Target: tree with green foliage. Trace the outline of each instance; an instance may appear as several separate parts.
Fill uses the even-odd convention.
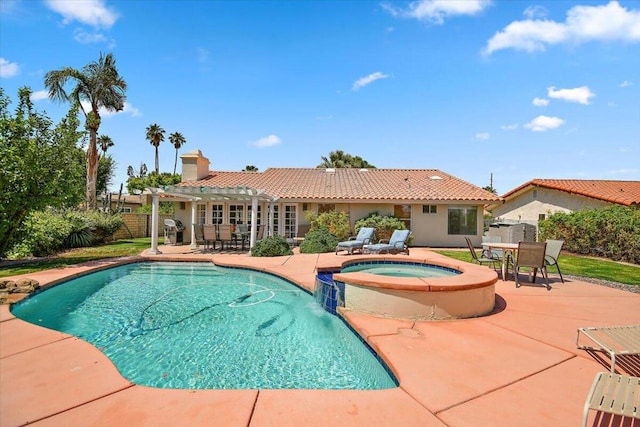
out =
[[[372,227],[376,229],[374,239],[376,242],[381,240],[390,238],[394,230],[405,230],[406,226],[404,222],[395,216],[382,216],[377,212],[372,212],[367,217],[357,220],[355,224],[355,231],[358,232],[361,227]]]
[[[173,173],[175,176],[177,167],[178,150],[186,143],[186,139],[185,138],[182,134],[178,132],[174,132],[169,136],[169,140],[173,145],[176,151],[175,156]]]
[[[34,110],[30,97],[31,89],[24,87],[18,91],[19,102],[14,114],[9,111],[10,100],[0,87],[0,158],[2,162],[2,173],[0,173],[0,208],[0,256],[2,258],[18,238],[19,231],[26,217],[32,212],[49,207],[67,207],[76,206],[82,201],[83,151],[77,146],[84,133],[77,130],[80,125],[78,118],[79,107],[76,103],[55,128],[52,122],[45,114]]]
[[[134,194],[134,190],[143,191],[148,188],[161,188],[167,186],[174,185],[181,182],[181,175],[179,174],[173,175],[169,173],[163,173],[159,174],[152,172],[144,176],[137,176],[129,177],[127,181],[127,190],[129,194]]]
[[[158,149],[160,144],[164,139],[165,130],[156,124],[150,124],[146,129],[146,138],[155,148],[155,170],[156,174],[159,174],[159,151]]]
[[[313,211],[306,211],[304,214],[312,229],[323,227],[327,229],[329,233],[336,235],[339,241],[346,240],[350,234],[350,224],[349,215],[343,211],[332,210],[334,211],[324,212],[318,215]]]
[[[328,157],[321,156],[322,162],[316,168],[364,168],[375,169],[375,167],[359,156],[353,156],[340,150],[330,152]]]
[[[127,85],[118,72],[115,59],[112,54],[103,55],[101,54],[98,61],[90,62],[80,70],[68,67],[46,73],[44,83],[49,92],[49,98],[55,101],[64,102],[69,102],[73,105],[79,105],[85,117],[85,126],[89,133],[89,144],[86,156],[86,208],[92,210],[96,209],[96,187],[98,168],[97,136],[101,121],[99,110],[103,108],[108,111],[123,111],[126,98],[125,93]],[[76,82],[70,93],[65,90],[65,85],[70,81]],[[89,111],[85,110],[81,103],[83,100],[89,104]]]
[[[97,180],[96,184],[96,188],[97,194],[107,193],[111,184],[115,173],[116,163],[111,155],[102,155],[99,161]]]
[[[257,172],[258,170],[258,168],[256,166],[252,165],[247,165],[243,170],[243,171],[252,172]]]

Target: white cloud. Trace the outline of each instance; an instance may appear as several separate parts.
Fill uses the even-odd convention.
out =
[[[556,117],[551,117],[542,115],[535,118],[530,122],[524,125],[527,128],[533,131],[545,131],[550,129],[554,129],[560,127],[565,121],[561,119]]]
[[[547,106],[549,104],[549,100],[547,99],[535,97],[532,102],[534,106],[539,106],[539,107],[543,106]]]
[[[548,87],[548,95],[550,98],[559,99],[569,102],[573,102],[582,104],[586,105],[590,104],[589,100],[596,95],[586,86],[576,88],[568,89],[562,89],[556,90],[555,87]]]
[[[502,125],[500,129],[510,131],[518,129],[519,125],[520,124],[515,123],[514,124]]]
[[[482,133],[477,133],[475,136],[475,138],[479,140],[483,140],[484,141],[489,139],[490,135],[488,132],[480,132]]]
[[[63,24],[67,24],[75,20],[81,23],[95,27],[110,28],[116,21],[118,17],[116,12],[107,8],[104,0],[46,0],[45,3],[49,8],[63,16]]]
[[[467,0],[463,1],[441,0],[418,0],[410,3],[406,9],[397,8],[390,3],[385,3],[381,6],[394,17],[412,18],[416,19],[429,21],[436,24],[443,24],[445,19],[453,16],[462,15],[474,15],[479,13],[491,5],[492,0]]]
[[[109,111],[102,107],[99,108],[99,113],[101,117],[109,117],[120,114],[127,114],[133,117],[137,117],[142,115],[139,110],[139,109],[135,107],[131,104],[125,101],[124,104],[123,110],[117,112],[113,111]],[[87,112],[91,110],[91,105],[83,100],[81,103],[82,108]]]
[[[102,34],[98,33],[89,33],[81,29],[76,29],[74,32],[74,40],[82,44],[101,43],[107,41],[106,37]]]
[[[48,99],[48,91],[46,90],[40,90],[32,93],[30,97],[31,101],[36,102],[41,100]]]
[[[10,62],[4,58],[0,57],[0,77],[5,78],[9,78],[14,76],[19,73],[19,67],[17,63]]]
[[[385,74],[381,72],[375,72],[359,79],[352,85],[352,90],[357,90],[370,84],[377,80],[387,78],[390,76]]]
[[[627,81],[627,80],[624,81],[618,85],[622,88],[628,87],[631,86],[631,82]]]
[[[257,147],[269,147],[277,145],[281,143],[281,139],[278,136],[274,135],[268,135],[268,136],[261,138],[251,144]]]
[[[527,7],[523,13],[524,16],[529,20],[531,20],[537,18],[544,18],[546,17],[548,12],[547,9],[542,6],[536,5],[535,6],[531,6]]]
[[[548,45],[553,45],[563,43],[571,43],[578,44],[595,40],[620,40],[635,43],[640,42],[640,10],[630,10],[623,7],[616,1],[611,1],[607,5],[593,6],[576,6],[568,10],[565,22],[557,22],[549,20],[533,19],[512,22],[501,31],[497,32],[487,43],[482,54],[489,55],[498,50],[511,48],[529,52],[544,51]]]

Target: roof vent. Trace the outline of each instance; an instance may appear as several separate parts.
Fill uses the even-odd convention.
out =
[[[430,179],[435,180],[442,180],[443,178],[437,175],[433,175],[435,176],[431,176]]]
[[[365,168],[361,168],[360,170],[359,168],[359,172],[368,172],[369,169]]]
[[[326,168],[326,173],[335,173],[335,168]]]

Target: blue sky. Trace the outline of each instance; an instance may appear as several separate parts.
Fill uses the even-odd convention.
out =
[[[125,182],[127,165],[154,167],[154,149],[145,138],[145,128],[155,122],[166,130],[166,140],[160,147],[160,171],[172,172],[175,152],[167,136],[180,131],[188,141],[179,154],[199,148],[211,161],[211,169],[242,170],[247,164],[259,167],[314,167],[331,151],[340,150],[362,157],[379,168],[437,168],[482,187],[489,184],[490,174],[500,195],[533,178],[640,180],[640,1],[455,1],[218,1],[0,0],[0,84],[15,103],[19,86],[30,86],[36,106],[58,121],[69,105],[54,104],[45,97],[43,77],[46,72],[68,66],[80,69],[103,53],[114,53],[120,74],[128,84],[126,108],[117,114],[104,114],[100,133],[110,136],[116,145],[108,151],[118,164],[113,189]]]

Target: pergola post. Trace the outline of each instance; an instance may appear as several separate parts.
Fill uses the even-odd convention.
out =
[[[158,249],[158,234],[159,212],[159,198],[158,189],[152,188],[150,190],[152,194],[152,221],[151,248],[149,253],[153,255],[159,254],[163,253]]]
[[[254,246],[256,241],[258,224],[257,223],[258,199],[255,195],[251,199],[251,207],[252,205],[251,214],[251,223],[252,225],[250,235],[250,251]]]
[[[196,215],[197,201],[192,199],[191,204],[191,242],[190,247],[193,251],[194,250],[198,247],[197,246],[195,235],[196,219]]]

